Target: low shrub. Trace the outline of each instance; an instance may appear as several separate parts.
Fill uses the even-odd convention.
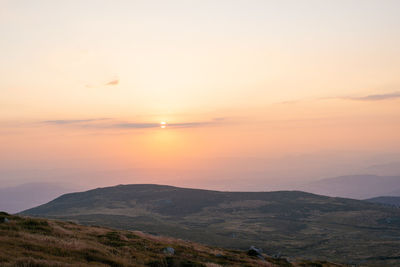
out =
[[[48,222],[43,220],[25,219],[27,220],[20,221],[18,224],[20,227],[33,233],[39,233],[50,234],[52,231],[51,227],[50,227]]]

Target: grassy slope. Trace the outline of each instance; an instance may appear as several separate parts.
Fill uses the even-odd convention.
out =
[[[249,193],[243,192],[222,192],[151,185],[129,185],[96,189],[85,192],[65,195],[49,203],[27,211],[24,214],[75,221],[89,225],[93,224],[122,229],[133,229],[180,238],[211,245],[229,248],[245,249],[252,245],[261,247],[270,254],[280,253],[285,256],[326,260],[347,263],[354,262],[358,263],[362,262],[382,264],[400,264],[400,238],[400,210],[362,201],[321,196],[295,191]]]
[[[0,212],[0,262],[0,266],[200,266],[214,267],[223,266],[331,266],[340,266],[324,262],[306,262],[290,263],[284,259],[274,259],[265,255],[265,261],[261,260],[256,257],[248,256],[244,251],[229,250],[205,246],[190,242],[169,238],[152,236],[138,232],[114,230],[108,228],[83,226],[74,223],[15,216]],[[172,247],[176,250],[174,255],[167,255],[162,252],[165,247]],[[2,222],[5,218],[9,219],[7,223]]]

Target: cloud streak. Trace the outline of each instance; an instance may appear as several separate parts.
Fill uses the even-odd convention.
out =
[[[71,119],[49,120],[40,122],[47,125],[62,126],[73,126],[83,128],[91,128],[114,129],[142,129],[159,128],[161,123],[149,122],[118,122],[115,120],[108,118],[93,118],[91,119]],[[166,124],[166,128],[191,128],[216,125],[223,123],[226,118],[215,118],[207,121],[193,121],[177,123]]]
[[[175,123],[171,123],[171,124],[166,123],[166,127],[169,128],[192,128],[206,126],[213,125],[217,124],[217,121],[213,120],[213,121],[192,122]],[[113,125],[115,127],[114,128],[135,129],[155,128],[159,128],[161,125],[158,123],[122,123]]]
[[[116,80],[113,80],[105,84],[105,85],[112,86],[120,84],[119,83],[119,79],[114,79]]]
[[[142,123],[131,122],[127,123],[122,123],[111,125],[112,128],[116,128],[131,129],[138,129],[155,128],[160,127],[160,124],[158,123]]]
[[[109,120],[109,118],[94,118],[92,119],[68,119],[54,120],[50,120],[42,121],[41,123],[45,124],[56,125],[60,125],[77,124],[81,124],[95,122],[107,120]]]
[[[385,100],[396,99],[400,98],[400,92],[391,92],[393,93],[379,94],[375,94],[369,95],[362,97],[341,97],[341,99],[353,100],[358,101],[380,101]]]

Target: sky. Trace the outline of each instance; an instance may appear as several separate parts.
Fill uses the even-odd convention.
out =
[[[267,189],[279,184],[288,185],[314,179],[364,172],[373,173],[370,167],[399,162],[400,147],[400,2],[396,0],[259,1],[255,0],[181,1],[170,0],[122,1],[43,1],[0,0],[0,183],[7,185],[36,181],[66,182],[91,187],[124,183],[154,183],[236,190]],[[380,168],[379,175],[394,171]]]

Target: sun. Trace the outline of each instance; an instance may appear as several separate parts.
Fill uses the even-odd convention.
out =
[[[162,121],[164,122],[160,122],[160,126],[162,129],[166,128],[166,122]]]

